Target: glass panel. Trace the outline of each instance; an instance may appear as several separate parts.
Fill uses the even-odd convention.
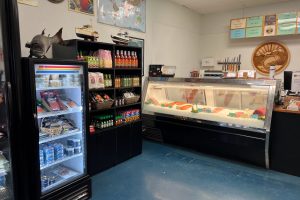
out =
[[[85,105],[84,99],[83,74],[83,67],[74,65],[49,65],[39,64],[35,66],[36,99],[38,122],[40,128],[39,141],[39,151],[41,175],[41,186],[42,194],[62,186],[85,174],[86,168],[85,125],[83,109]]]
[[[210,84],[206,83],[179,83],[167,82],[163,83],[159,82],[150,82],[148,86],[143,110],[158,113],[193,118],[222,123],[231,124],[238,126],[257,128],[263,129],[266,116],[266,110],[269,86],[239,85],[224,85],[213,83]]]
[[[2,28],[1,19],[0,20],[0,199],[3,200],[13,199],[12,178],[10,158],[10,146],[8,138],[9,137],[7,109],[7,99],[5,99],[5,91],[4,87],[5,83],[5,73],[4,52],[2,32]]]

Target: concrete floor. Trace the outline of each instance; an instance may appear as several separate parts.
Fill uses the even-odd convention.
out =
[[[181,150],[173,147],[145,141],[144,143],[143,154],[93,177],[93,200],[300,200],[300,178],[243,164],[214,157],[208,155]]]

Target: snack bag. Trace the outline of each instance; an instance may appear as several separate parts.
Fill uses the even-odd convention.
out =
[[[96,88],[96,74],[94,73],[89,73],[88,77],[89,75],[89,89],[93,89]]]
[[[103,73],[98,72],[97,74],[96,85],[97,88],[104,88],[105,87],[104,82],[104,77]]]

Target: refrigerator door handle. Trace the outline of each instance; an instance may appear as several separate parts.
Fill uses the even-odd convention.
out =
[[[5,102],[3,102],[7,104],[7,112],[6,112],[8,116],[7,122],[7,126],[4,130],[6,129],[7,131],[11,130],[12,126],[13,119],[13,115],[14,111],[13,112],[13,108],[12,104],[13,106],[12,89],[11,84],[10,82],[6,82],[4,88],[5,86],[5,91],[4,95],[6,96],[4,96]],[[6,134],[8,134],[7,132]]]

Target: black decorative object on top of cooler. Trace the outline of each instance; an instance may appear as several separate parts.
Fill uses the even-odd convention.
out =
[[[63,28],[61,28],[53,37],[45,36],[45,28],[42,32],[42,33],[35,36],[33,38],[31,42],[27,42],[25,46],[25,47],[30,48],[30,53],[29,57],[46,58],[46,56],[45,55],[53,44],[63,44],[62,33]]]
[[[141,96],[142,92],[142,48],[138,47],[124,46],[112,44],[79,40],[68,40],[66,45],[53,45],[53,56],[56,58],[63,58],[83,61],[87,61],[88,65],[90,113],[89,119],[90,131],[88,142],[88,168],[89,174],[94,175],[132,157],[141,153],[142,149]]]

